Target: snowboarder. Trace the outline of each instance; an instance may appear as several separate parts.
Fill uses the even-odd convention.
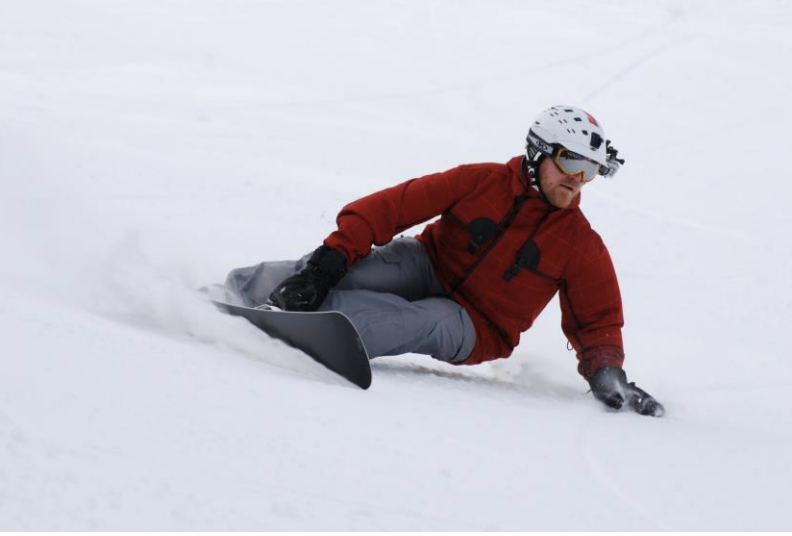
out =
[[[268,303],[282,309],[302,311],[335,310],[345,313],[357,328],[371,357],[412,352],[430,355],[447,363],[470,365],[510,356],[521,337],[557,292],[560,296],[563,331],[577,353],[579,373],[589,382],[594,396],[612,409],[629,408],[641,414],[659,416],[665,412],[660,403],[625,378],[622,337],[623,313],[618,281],[608,251],[579,208],[581,188],[598,175],[612,177],[624,162],[592,115],[572,106],[553,106],[540,114],[529,129],[525,153],[506,162],[466,165],[411,180],[354,201],[343,208],[337,218],[338,229],[329,235],[318,249],[297,261],[267,262],[231,271],[224,287],[245,305],[253,307]],[[393,238],[408,228],[438,216],[416,237]]]

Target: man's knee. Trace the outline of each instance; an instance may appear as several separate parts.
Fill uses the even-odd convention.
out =
[[[468,358],[472,352],[475,344],[475,330],[472,322],[466,311],[452,299],[443,297],[432,297],[412,303],[419,311],[414,320],[415,324],[414,329],[424,328],[426,344],[424,353],[428,354],[448,362],[461,362]]]

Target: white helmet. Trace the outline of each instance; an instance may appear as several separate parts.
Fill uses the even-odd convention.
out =
[[[530,128],[526,140],[529,161],[534,161],[542,154],[552,157],[557,148],[562,147],[587,159],[600,164],[600,175],[612,177],[625,160],[617,158],[617,150],[610,145],[610,141],[605,139],[604,131],[596,119],[584,110],[575,107],[558,105],[550,108],[539,114]]]

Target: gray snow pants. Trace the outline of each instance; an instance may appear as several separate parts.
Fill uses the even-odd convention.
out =
[[[468,313],[456,302],[445,294],[435,274],[425,247],[416,238],[398,238],[384,246],[373,248],[371,253],[352,267],[336,287],[329,294],[319,310],[340,311],[347,315],[358,330],[371,357],[415,353],[431,355],[449,362],[462,362],[471,354],[475,344],[475,330]],[[302,270],[310,257],[311,253],[296,261],[264,262],[254,266],[236,269],[230,272],[225,283],[226,289],[239,296],[246,305],[254,307],[265,303],[273,289],[286,278]]]

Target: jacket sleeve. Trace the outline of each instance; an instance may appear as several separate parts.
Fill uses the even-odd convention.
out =
[[[622,304],[619,287],[613,264],[607,249],[596,232],[589,230],[591,234],[584,244],[575,246],[566,268],[564,278],[560,285],[560,301],[562,313],[562,329],[577,353],[579,373],[587,380],[602,366],[621,368],[624,360],[622,329],[624,323]]]
[[[410,180],[390,188],[376,192],[346,205],[337,216],[338,229],[325,239],[324,244],[343,253],[347,259],[349,266],[368,255],[373,245],[383,245],[388,243],[399,233],[445,212],[458,200],[474,188],[477,174],[474,170],[476,166],[461,166],[450,170]]]

